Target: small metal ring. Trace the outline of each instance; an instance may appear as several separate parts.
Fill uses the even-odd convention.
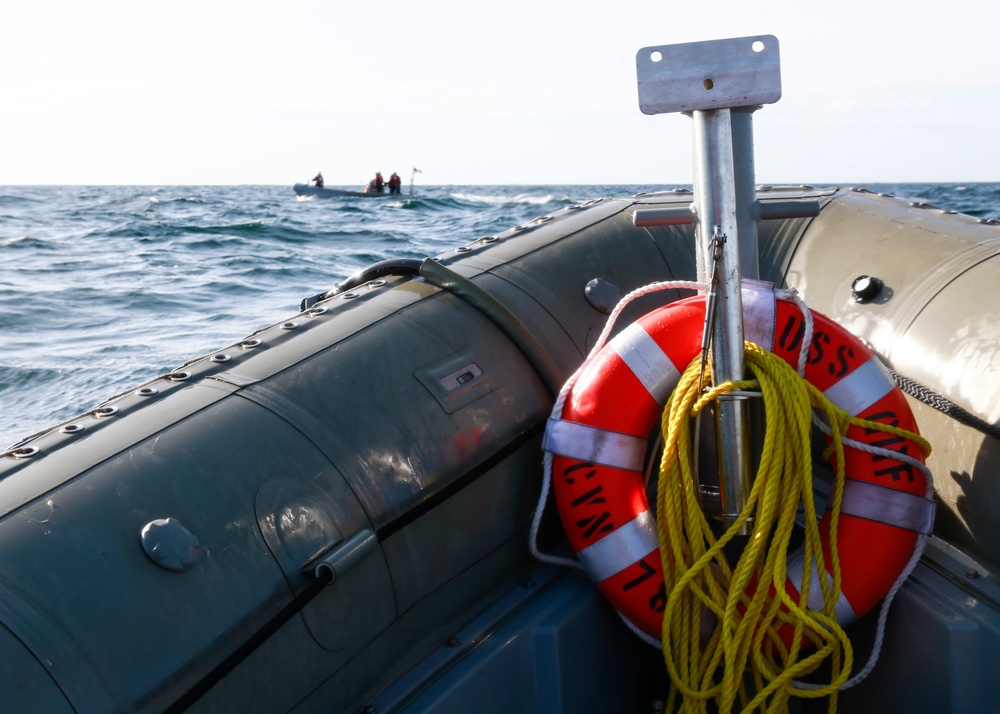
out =
[[[134,392],[137,396],[144,397],[152,396],[158,393],[158,390],[155,388],[150,386],[146,386],[138,389]]]
[[[316,317],[321,315],[327,312],[327,308],[324,306],[314,306],[306,311],[305,314],[311,317]]]
[[[357,293],[351,292],[344,292],[340,297],[345,300],[355,299],[360,296]]]
[[[188,380],[191,376],[190,372],[182,371],[176,371],[178,372],[173,372],[166,375],[165,378],[171,381],[178,382]]]
[[[297,322],[293,321],[289,321],[282,324],[281,328],[285,330],[291,330],[295,329],[299,326]]]
[[[262,341],[256,338],[247,338],[238,343],[241,348],[246,349],[252,349],[257,347],[261,345]]]
[[[119,411],[118,407],[109,405],[104,406],[93,409],[92,413],[95,418],[103,418],[111,416],[115,414]]]
[[[456,247],[456,252],[468,252],[472,249],[471,248],[467,246],[461,246],[457,248]]]
[[[368,286],[371,288],[375,288],[385,286],[387,283],[387,281],[383,279],[376,279],[368,282]]]
[[[480,243],[487,244],[492,243],[498,241],[498,237],[494,235],[488,235],[480,238]]]
[[[70,434],[80,432],[85,428],[81,424],[75,423],[64,425],[60,430],[63,433]]]
[[[26,446],[13,449],[8,454],[17,459],[24,459],[29,458],[39,453],[39,448],[32,446]]]
[[[233,359],[230,355],[223,353],[219,353],[211,356],[211,361],[217,363],[223,363],[231,361]]]

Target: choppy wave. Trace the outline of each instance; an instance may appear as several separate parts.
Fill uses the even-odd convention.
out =
[[[5,267],[0,273],[0,415],[0,447],[86,410],[105,398],[296,313],[301,299],[327,289],[366,266],[385,259],[429,257],[586,199],[670,189],[675,186],[525,186],[415,187],[414,194],[375,200],[360,198],[300,200],[288,186],[205,187],[201,186],[0,187],[0,243]],[[870,187],[984,218],[1000,218],[1000,184],[881,184]]]

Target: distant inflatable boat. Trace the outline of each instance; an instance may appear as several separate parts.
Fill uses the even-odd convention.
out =
[[[353,191],[315,186],[306,184],[297,183],[292,187],[296,194],[300,196],[312,196],[320,198],[354,197],[375,198],[380,198],[398,194],[391,194],[387,191],[380,193],[371,193],[363,191]]]

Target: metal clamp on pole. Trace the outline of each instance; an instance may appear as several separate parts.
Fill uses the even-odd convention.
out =
[[[758,105],[776,102],[781,96],[778,40],[771,35],[643,48],[636,56],[640,109],[647,114],[686,112],[694,121],[694,220],[696,228],[698,280],[713,283],[714,301],[706,313],[707,333],[711,342],[713,380],[717,384],[744,378],[741,276],[757,278],[756,208],[750,116]],[[715,403],[720,488],[724,523],[733,523],[744,508],[750,487],[749,414],[746,398],[729,398]]]

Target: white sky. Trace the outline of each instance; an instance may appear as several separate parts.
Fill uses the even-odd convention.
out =
[[[417,182],[439,184],[691,183],[691,119],[677,115],[644,116],[638,109],[634,55],[646,46],[773,33],[780,42],[783,97],[755,114],[756,175],[759,182],[1000,181],[1000,54],[994,0],[903,1],[715,0],[508,0],[492,3],[433,0],[173,0],[4,2],[0,17],[0,184],[291,184],[323,171],[329,185],[361,184],[376,170],[397,171],[407,182],[413,165],[424,171]]]

